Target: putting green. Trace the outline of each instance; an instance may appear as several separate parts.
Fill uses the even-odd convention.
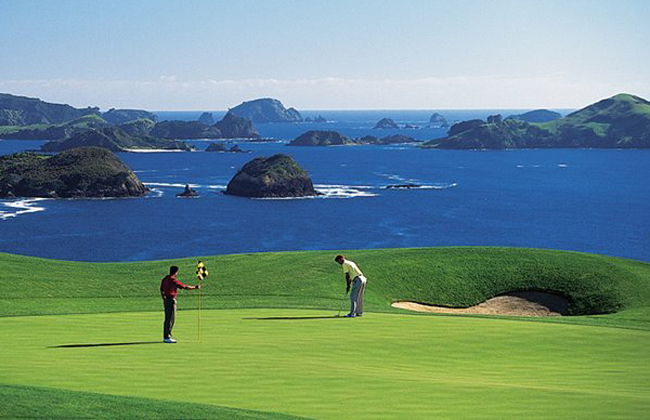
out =
[[[172,345],[159,343],[162,318],[161,312],[9,317],[0,318],[0,333],[2,338],[0,384],[22,385],[155,399],[168,406],[170,401],[213,405],[322,419],[359,418],[375,419],[388,418],[578,418],[644,418],[650,410],[650,366],[647,362],[650,331],[620,328],[528,322],[495,318],[408,315],[369,313],[361,319],[331,318],[333,311],[288,309],[243,309],[202,311],[202,343],[196,343],[196,311],[179,311],[174,334],[180,343]],[[64,345],[114,344],[146,342],[142,344],[57,347]]]

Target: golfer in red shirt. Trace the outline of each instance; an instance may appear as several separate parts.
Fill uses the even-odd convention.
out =
[[[177,266],[171,266],[169,275],[164,277],[161,282],[160,290],[164,305],[165,318],[163,326],[164,342],[167,343],[175,343],[178,341],[172,338],[172,329],[175,321],[176,303],[177,289],[199,289],[201,285],[193,286],[189,286],[185,285],[175,278],[175,276],[179,269]]]

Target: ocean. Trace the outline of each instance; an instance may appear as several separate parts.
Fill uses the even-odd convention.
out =
[[[425,128],[432,111],[304,111],[306,117],[324,116],[328,123],[255,124],[262,135],[278,141],[265,143],[231,142],[252,153],[242,154],[204,153],[209,141],[191,141],[200,150],[193,153],[124,153],[118,155],[152,191],[145,198],[89,200],[0,199],[0,252],[79,261],[129,261],[254,252],[321,249],[336,252],[346,249],[445,246],[504,246],[546,248],[586,252],[650,261],[650,150],[598,150],[576,149],[483,151],[424,150],[408,145],[335,147],[288,147],[287,141],[310,129],[336,130],[349,136],[403,134],[424,140],[445,135],[445,128]],[[223,195],[222,191],[239,168],[254,157],[283,153],[293,156],[309,174],[322,196],[302,199],[250,199]],[[502,113],[505,117],[520,110],[438,111],[452,122]],[[38,148],[42,141],[0,140],[0,155]],[[374,130],[374,124],[385,116],[401,124],[418,125],[418,129]],[[201,112],[158,112],[160,119],[197,119]],[[190,183],[201,195],[197,198],[175,198]],[[422,187],[417,189],[387,189],[388,185],[414,183]],[[214,112],[218,120],[224,113]]]

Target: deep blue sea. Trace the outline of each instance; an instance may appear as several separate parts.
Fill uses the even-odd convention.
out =
[[[332,122],[320,124],[255,124],[262,135],[279,140],[274,143],[237,143],[250,154],[204,153],[208,141],[193,141],[201,150],[193,153],[127,153],[119,155],[153,191],[145,198],[96,200],[0,200],[0,251],[12,253],[78,261],[129,261],[263,251],[473,245],[530,247],[581,251],[650,261],[650,150],[548,150],[460,151],[422,150],[408,145],[307,148],[287,146],[285,142],[310,129],[333,129],[352,136],[371,134],[382,136],[397,132],[421,139],[443,136],[446,130],[437,128],[373,130],[373,126],[381,117],[424,127],[433,111],[309,111],[302,114],[313,117],[320,114]],[[326,195],[317,198],[260,200],[226,196],[222,192],[232,175],[250,159],[277,153],[291,154],[310,174],[317,189]],[[480,118],[498,112],[508,115],[519,111],[439,111],[450,121]],[[0,140],[0,155],[40,147],[41,141]],[[175,197],[188,182],[202,194],[199,198],[184,199]],[[196,119],[201,112],[159,112],[161,118]],[[383,189],[390,184],[418,183],[424,188],[409,190]],[[215,112],[216,119],[224,112]]]

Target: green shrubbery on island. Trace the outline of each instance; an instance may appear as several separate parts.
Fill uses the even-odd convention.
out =
[[[503,119],[499,116],[491,116],[486,122],[479,120],[459,123],[452,126],[447,137],[437,139],[424,143],[422,147],[446,149],[492,149],[515,148],[566,148],[570,147],[591,148],[650,148],[650,102],[636,96],[627,94],[621,94],[598,102],[559,119],[543,123],[530,123],[516,119]]]
[[[146,194],[147,190],[137,177],[120,159],[107,149],[96,147],[86,147],[69,150],[54,156],[47,156],[26,152],[0,157],[0,198],[21,197],[80,198],[93,197],[118,197],[141,196]]]

